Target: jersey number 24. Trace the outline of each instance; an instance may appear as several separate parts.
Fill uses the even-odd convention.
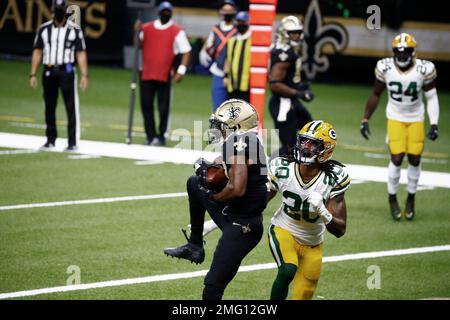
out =
[[[417,83],[413,81],[408,86],[404,92],[403,89],[402,82],[392,81],[388,83],[390,97],[394,100],[400,102],[404,101],[403,100],[403,96],[410,96],[411,98],[411,102],[412,102],[418,99]]]

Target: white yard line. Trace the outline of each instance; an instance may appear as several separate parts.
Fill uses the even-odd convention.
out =
[[[0,150],[0,155],[9,155],[22,154],[26,154],[37,153],[40,151],[36,150],[29,150],[23,149],[25,150]]]
[[[152,195],[132,196],[121,197],[92,199],[80,200],[64,201],[54,202],[38,203],[22,204],[14,205],[0,206],[0,211],[14,210],[21,209],[38,208],[47,207],[66,206],[71,205],[90,204],[105,203],[118,202],[129,201],[144,200],[157,199],[168,198],[183,197],[187,196],[187,192],[182,192],[178,193],[156,194]]]
[[[79,143],[79,148],[77,153],[88,155],[120,158],[137,160],[163,162],[181,164],[187,164],[192,165],[200,156],[212,161],[219,153],[209,151],[193,150],[176,148],[158,147],[139,145],[128,145],[124,143],[118,143],[95,141],[81,140]],[[4,133],[0,132],[0,147],[37,150],[45,143],[46,137],[38,136],[20,134]],[[346,168],[352,179],[387,183],[387,167],[380,167],[348,164]],[[420,176],[419,185],[434,187],[450,188],[450,173],[438,172],[422,171]],[[67,143],[65,139],[57,139],[54,152],[62,152]],[[407,184],[407,170],[402,168],[401,173],[400,184]]]
[[[5,299],[25,297],[46,294],[65,292],[93,289],[148,283],[198,277],[205,276],[209,270],[199,270],[201,271],[183,273],[149,276],[145,277],[106,281],[75,285],[52,287],[39,289],[5,293],[0,294],[0,299]],[[435,246],[415,248],[381,251],[369,252],[327,257],[322,258],[324,263],[377,258],[416,254],[445,251],[450,251],[450,245]],[[273,269],[277,267],[275,263],[262,264],[243,266],[239,268],[238,272],[246,272],[260,270]]]

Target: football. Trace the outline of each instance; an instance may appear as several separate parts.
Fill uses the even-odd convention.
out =
[[[214,191],[218,192],[222,190],[224,188],[228,181],[228,179],[225,174],[225,170],[221,167],[217,166],[210,166],[207,170],[205,179],[205,183],[206,187]]]

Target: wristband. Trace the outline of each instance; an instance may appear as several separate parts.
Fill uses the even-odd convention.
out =
[[[36,77],[36,74],[31,74],[30,73],[29,78]]]
[[[326,225],[332,221],[333,217],[329,212],[327,209],[324,209],[320,214],[321,217],[325,224]]]
[[[187,68],[185,65],[179,65],[178,70],[177,68],[177,73],[184,76],[186,74]]]
[[[82,77],[84,77],[88,78],[88,74],[82,74]]]

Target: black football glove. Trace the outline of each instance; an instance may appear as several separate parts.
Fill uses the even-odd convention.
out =
[[[298,91],[297,90],[296,97],[306,102],[311,102],[314,98],[314,94],[308,89],[304,90]]]
[[[430,129],[427,135],[429,139],[433,141],[437,139],[438,137],[438,129],[437,125],[431,125]]]
[[[201,157],[195,161],[194,166],[195,173],[196,175],[201,177],[204,173],[213,163],[208,161],[205,159]]]
[[[214,191],[207,188],[201,184],[199,184],[199,190],[205,194],[208,199],[213,200],[213,198],[212,198],[215,193]]]
[[[310,89],[310,84],[312,84],[308,81],[304,82],[302,82],[296,85],[295,88],[297,90],[296,97],[306,102],[310,102],[314,99],[314,95],[312,91]]]
[[[370,132],[368,121],[362,121],[360,125],[360,131],[362,136],[367,140],[369,140]]]

